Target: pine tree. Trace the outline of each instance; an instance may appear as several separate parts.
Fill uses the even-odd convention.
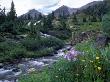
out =
[[[83,17],[83,22],[87,22],[87,21],[86,17]]]
[[[76,15],[74,14],[72,21],[74,24],[77,24],[78,22]]]
[[[10,12],[9,12],[7,16],[8,16],[8,19],[14,21],[17,17],[16,11],[15,8],[14,2],[12,0],[11,7]]]
[[[4,21],[5,22],[6,15],[5,14],[5,6],[2,10],[0,7],[0,23],[1,25]]]
[[[110,36],[110,12],[106,14],[105,14],[102,19],[102,30],[109,38]]]

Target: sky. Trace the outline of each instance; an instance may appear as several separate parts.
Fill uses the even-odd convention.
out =
[[[43,14],[47,14],[58,8],[63,5],[65,5],[72,8],[78,8],[82,6],[87,4],[88,3],[95,1],[100,1],[98,0],[13,0],[14,2],[16,11],[18,16],[19,16],[27,12],[32,9],[35,9],[43,13]],[[12,0],[0,0],[0,3],[2,7],[5,6],[8,12],[10,9],[10,8]]]

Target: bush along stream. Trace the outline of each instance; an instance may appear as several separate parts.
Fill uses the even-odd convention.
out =
[[[49,56],[37,58],[24,58],[23,61],[17,64],[11,64],[13,65],[9,64],[2,67],[2,63],[1,65],[0,72],[0,80],[1,78],[0,82],[17,82],[19,77],[19,76],[23,74],[23,75],[36,71],[42,71],[43,68],[49,66],[47,67],[51,67],[51,65],[52,65],[56,62],[57,62],[59,58],[65,55],[65,53],[64,52],[69,50],[71,47],[70,45],[66,45],[65,47],[55,52],[57,53],[53,54],[52,55],[54,56]]]

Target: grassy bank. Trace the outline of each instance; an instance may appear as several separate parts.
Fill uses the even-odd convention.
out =
[[[21,77],[19,82],[109,82],[110,80],[109,75],[110,77],[110,54],[109,56],[110,52],[110,46],[100,50],[95,48],[94,43],[90,41],[85,41],[87,42],[81,43],[76,45],[76,49],[84,53],[82,54],[84,55],[81,55],[77,56],[77,61],[69,61],[65,59],[62,59],[51,67],[51,69],[48,69],[40,73],[34,72],[34,75],[33,73],[23,77]]]
[[[52,55],[56,50],[63,47],[64,45],[63,41],[57,38],[53,37],[44,37],[38,38],[40,39],[33,37],[35,38],[29,37],[26,38],[18,42],[12,40],[8,41],[10,40],[6,41],[8,40],[1,42],[0,43],[0,62],[14,62],[12,61],[18,59],[18,60],[22,58],[35,58],[39,57]]]

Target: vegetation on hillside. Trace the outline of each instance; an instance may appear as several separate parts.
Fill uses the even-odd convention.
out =
[[[17,59],[28,58],[34,58],[51,55],[57,50],[61,48],[65,45],[64,41],[71,43],[72,45],[75,44],[74,46],[76,50],[77,50],[82,54],[75,54],[75,60],[68,60],[64,58],[60,58],[58,62],[54,64],[50,67],[47,67],[43,70],[39,72],[40,71],[35,71],[26,75],[22,75],[20,78],[20,82],[109,82],[110,80],[109,75],[110,77],[110,46],[109,42],[110,34],[110,15],[109,11],[110,5],[109,0],[103,0],[105,1],[101,1],[101,2],[89,7],[88,8],[77,12],[78,13],[73,13],[73,15],[66,17],[62,16],[58,17],[58,18],[54,16],[54,11],[53,13],[48,15],[49,16],[41,16],[38,20],[37,18],[33,20],[23,18],[23,19],[17,17],[15,7],[14,9],[14,4],[12,1],[10,13],[6,14],[5,13],[5,7],[0,13],[0,62],[12,62]],[[102,46],[102,44],[106,44],[107,44],[100,48],[97,47],[96,42],[97,36],[100,41],[99,44]],[[106,35],[106,37],[101,37],[101,35]],[[100,43],[101,41],[102,43],[101,45]],[[67,55],[68,57],[68,54],[64,54]]]
[[[37,82],[44,82],[42,81],[49,82],[77,82],[75,81],[80,82],[109,82],[110,80],[109,76],[110,74],[110,70],[109,72],[110,65],[108,64],[110,64],[109,60],[110,56],[109,57],[110,51],[109,52],[110,46],[100,50],[95,48],[93,42],[90,41],[86,42],[88,41],[81,43],[76,45],[76,49],[83,53],[82,55],[78,55],[76,58],[78,59],[75,61],[69,61],[65,59],[62,59],[51,67],[51,69],[47,69],[40,73],[39,72],[33,73],[29,75],[28,74],[28,79],[27,76],[23,76],[20,80],[20,82],[32,82],[30,81]]]

